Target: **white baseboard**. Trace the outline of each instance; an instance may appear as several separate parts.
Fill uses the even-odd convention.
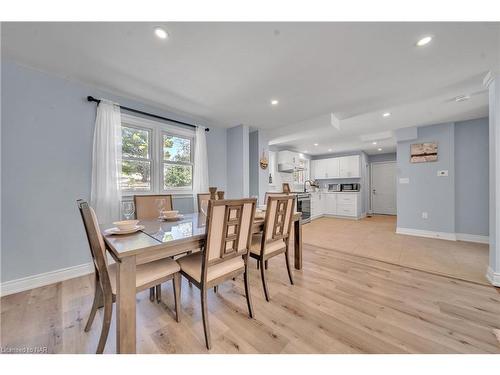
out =
[[[81,276],[94,272],[94,268],[92,263],[89,263],[53,271],[18,279],[4,282],[0,285],[0,296],[4,296],[43,286]]]
[[[415,236],[422,237],[442,239],[454,241],[458,240],[457,239],[455,233],[443,232],[430,231],[424,230],[396,227],[396,233],[399,234]]]
[[[421,237],[441,239],[453,241],[462,241],[478,243],[487,244],[489,243],[489,238],[488,236],[459,233],[440,232],[423,230],[409,228],[405,228],[397,227],[396,233],[406,235],[416,236]]]
[[[500,273],[494,273],[491,267],[488,267],[486,277],[490,282],[491,284],[495,286],[500,287]]]
[[[477,235],[461,233],[456,233],[456,239],[459,241],[473,242],[478,243],[489,244],[489,236]]]

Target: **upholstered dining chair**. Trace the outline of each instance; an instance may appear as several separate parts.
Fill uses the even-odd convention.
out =
[[[270,300],[266,277],[267,268],[266,263],[271,258],[284,253],[286,265],[290,282],[293,286],[293,277],[291,271],[289,260],[289,248],[292,219],[295,208],[295,197],[292,195],[284,195],[268,196],[267,203],[263,234],[253,236],[250,251],[250,256],[259,262],[263,287],[266,300]]]
[[[163,195],[134,195],[134,203],[136,212],[136,216],[137,220],[141,220],[156,219],[159,217],[159,211],[157,205],[157,200],[161,199],[165,199],[165,205],[164,209],[167,211],[173,210],[173,204],[172,195],[168,194]]]
[[[87,323],[84,330],[88,332],[92,325],[97,309],[104,306],[104,316],[102,328],[96,354],[103,353],[109,331],[112,314],[112,305],[116,298],[116,277],[117,275],[116,264],[108,264],[104,240],[99,228],[95,212],[84,200],[78,200],[77,202],[82,218],[86,232],[93,261],[95,272],[95,291],[93,303]],[[136,293],[163,283],[169,280],[173,280],[174,293],[176,316],[176,320],[180,321],[180,290],[181,286],[180,267],[176,261],[169,258],[165,258],[136,266]]]
[[[192,254],[179,259],[182,275],[200,289],[201,303],[205,340],[207,349],[211,349],[211,342],[208,318],[207,299],[207,290],[239,275],[244,273],[244,283],[249,317],[254,317],[251,300],[248,275],[248,257],[251,241],[251,231],[255,213],[256,199],[239,199],[237,200],[209,200],[207,216],[206,231],[207,235],[205,243],[204,251]]]

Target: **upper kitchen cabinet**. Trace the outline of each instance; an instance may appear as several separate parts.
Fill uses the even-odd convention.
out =
[[[351,156],[347,156],[338,158],[339,160],[339,178],[360,178],[360,155],[353,155]]]
[[[311,165],[312,173],[312,177],[315,179],[324,179],[347,178],[360,178],[360,155],[353,155],[351,156],[339,157],[333,158],[313,160]]]
[[[288,172],[288,173],[305,170],[306,168],[305,158],[301,158],[300,154],[292,151],[278,151],[278,172]]]

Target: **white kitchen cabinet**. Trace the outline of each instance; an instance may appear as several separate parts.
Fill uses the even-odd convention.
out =
[[[317,179],[353,178],[360,178],[360,159],[359,155],[314,160],[311,162],[312,178]]]
[[[360,178],[360,155],[353,155],[351,156],[347,156],[338,158],[339,160],[339,178]]]
[[[323,216],[325,211],[324,208],[324,194],[323,194],[319,192],[313,192],[315,193],[311,193],[311,219],[314,219]]]
[[[337,213],[337,194],[333,193],[326,193],[324,194],[325,198],[325,209],[324,213],[328,215],[336,215]]]

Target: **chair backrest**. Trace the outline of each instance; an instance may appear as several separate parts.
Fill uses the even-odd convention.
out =
[[[208,202],[210,199],[210,193],[198,193],[197,196],[197,202],[198,212],[202,212],[202,207],[204,207],[205,208],[205,212],[207,212],[208,206]]]
[[[89,206],[87,202],[79,199],[77,202],[81,215],[85,229],[97,277],[105,293],[112,293],[108,270],[108,265],[104,240],[98,225],[97,217],[93,209]]]
[[[234,257],[247,255],[249,251],[251,243],[251,231],[255,213],[256,199],[247,198],[249,199],[223,200],[209,200],[207,219],[207,237],[206,242],[205,257],[202,270],[203,274],[202,280],[205,279],[207,268],[216,264],[233,259]]]
[[[264,226],[263,237],[264,244],[281,239],[288,240],[291,229],[292,219],[295,209],[295,195],[282,195],[280,196],[269,196],[267,203],[266,214]]]
[[[271,196],[285,196],[289,195],[287,193],[279,192],[266,192],[265,195],[264,204],[267,205],[268,199]]]
[[[172,195],[168,194],[163,195],[134,195],[134,200],[136,216],[136,219],[141,220],[146,220],[155,219],[159,217],[159,210],[157,204],[157,200],[161,199],[165,199],[165,206],[164,210],[168,211],[173,210],[173,206]]]

